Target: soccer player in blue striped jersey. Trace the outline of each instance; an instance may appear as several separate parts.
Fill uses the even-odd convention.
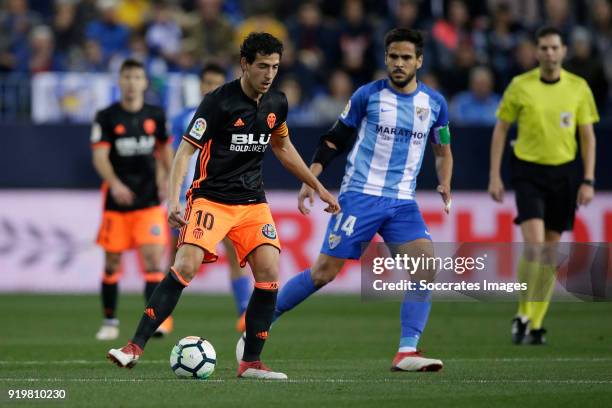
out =
[[[227,237],[222,241],[230,268],[230,281],[238,315],[238,319],[236,323],[236,330],[242,333],[245,329],[245,313],[252,291],[250,272],[240,266],[235,254],[235,250],[230,240]],[[225,70],[221,65],[214,63],[207,63],[200,73],[200,90],[202,97],[225,83]],[[175,151],[177,151],[183,135],[188,127],[198,106],[184,108],[172,121],[172,135],[174,135],[173,146]],[[183,209],[186,205],[186,195],[191,185],[198,155],[194,155],[190,160],[187,172],[189,176],[185,178],[180,193],[180,203]],[[173,262],[176,253],[179,231],[175,229],[172,233],[172,254],[171,258]],[[163,330],[163,325],[157,330]]]
[[[395,253],[417,256],[421,254],[433,256],[433,247],[430,235],[415,200],[416,179],[420,169],[428,138],[433,146],[439,183],[437,190],[441,195],[446,213],[450,210],[450,186],[453,161],[450,146],[450,136],[446,101],[440,94],[417,81],[416,73],[423,63],[423,37],[419,31],[408,29],[392,29],[385,37],[385,60],[389,77],[369,83],[359,88],[352,96],[340,118],[328,132],[322,136],[311,166],[312,173],[319,175],[330,161],[346,149],[350,149],[339,199],[343,211],[330,219],[320,254],[314,265],[292,278],[280,291],[276,305],[275,318],[290,310],[335,278],[347,259],[360,259],[364,242],[368,244],[377,232]],[[392,371],[439,371],[443,365],[442,361],[423,357],[416,348],[428,318],[431,306],[431,293],[412,291],[405,294],[401,307],[401,333],[398,351],[392,363]],[[313,190],[303,185],[299,195],[299,210],[307,215],[310,211],[304,204],[306,199],[313,203]],[[436,271],[419,271],[420,278],[432,280]]]

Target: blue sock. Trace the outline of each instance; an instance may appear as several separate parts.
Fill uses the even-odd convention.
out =
[[[285,312],[292,309],[319,289],[314,286],[311,276],[311,272],[309,268],[291,278],[286,284],[284,284],[278,294],[273,320],[274,321]]]
[[[413,351],[417,348],[419,339],[427,323],[431,307],[431,295],[430,291],[407,291],[401,306],[400,313],[401,326],[400,351]]]
[[[246,311],[250,298],[252,290],[251,279],[247,276],[242,276],[238,278],[231,281],[231,285],[234,298],[236,304],[236,308],[239,316]]]

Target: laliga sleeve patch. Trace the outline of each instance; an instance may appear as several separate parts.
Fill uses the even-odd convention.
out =
[[[206,130],[207,124],[206,120],[203,118],[198,118],[194,123],[189,133],[189,135],[197,140],[201,139]]]
[[[275,228],[272,224],[265,224],[262,228],[262,233],[266,238],[271,239],[276,239],[277,236]]]
[[[102,137],[102,129],[99,123],[95,122],[94,122],[93,126],[92,126],[90,138],[91,143],[97,143],[101,141]]]

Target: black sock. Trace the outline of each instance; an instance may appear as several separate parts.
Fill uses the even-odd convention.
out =
[[[103,312],[105,319],[116,319],[116,311],[118,295],[118,283],[107,283],[103,282],[101,288],[101,297],[103,309]]]
[[[173,272],[169,272],[165,277],[158,285],[154,291],[145,309],[145,311],[134,336],[132,342],[143,348],[148,340],[159,326],[173,311],[178,301],[185,286],[176,279]]]
[[[161,282],[153,282],[147,281],[145,284],[144,291],[144,296],[146,305],[147,304],[151,298],[152,295],[154,291],[159,284]]]
[[[243,361],[249,362],[259,360],[272,320],[278,291],[277,286],[273,289],[262,289],[255,286],[246,311],[246,337],[243,357]]]

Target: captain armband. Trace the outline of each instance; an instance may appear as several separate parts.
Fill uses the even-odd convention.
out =
[[[354,143],[355,135],[354,129],[346,125],[340,121],[337,121],[330,130],[321,136],[319,143],[312,159],[312,163],[320,163],[324,168],[336,157],[340,155]],[[329,146],[328,142],[334,145],[335,149]]]
[[[450,130],[448,125],[444,125],[446,126],[439,127],[434,129],[433,139],[433,143],[436,144],[442,145],[446,145],[450,144],[451,138]]]
[[[324,170],[327,166],[334,158],[341,153],[335,148],[331,148],[323,137],[320,140],[319,144],[316,149],[312,159],[312,163],[317,163],[321,164]]]

